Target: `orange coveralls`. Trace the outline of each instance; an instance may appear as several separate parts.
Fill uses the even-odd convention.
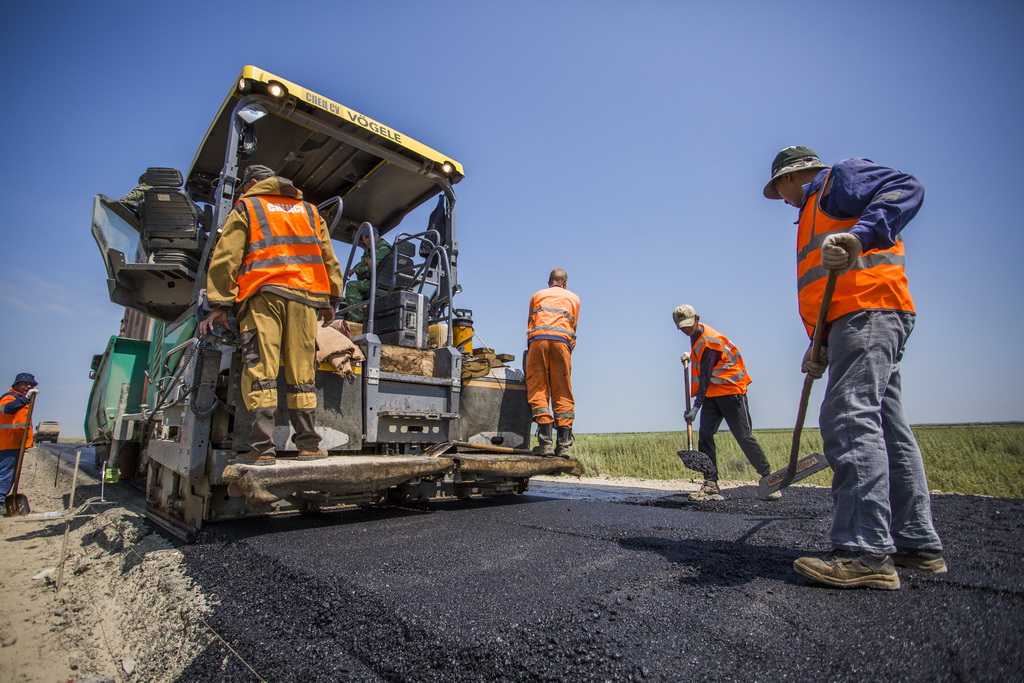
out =
[[[525,370],[528,398],[533,420],[539,424],[546,424],[554,421],[558,427],[572,427],[574,418],[574,402],[571,383],[571,353],[575,345],[580,303],[578,296],[561,286],[553,286],[536,292],[531,299],[527,332],[528,350]],[[551,404],[555,408],[552,415]]]

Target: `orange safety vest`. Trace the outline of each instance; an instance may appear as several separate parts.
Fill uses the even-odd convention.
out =
[[[25,429],[28,429],[28,435],[25,444],[26,449],[32,447],[34,442],[32,428],[28,421],[29,406],[27,404],[14,414],[7,414],[0,410],[0,450],[20,449]],[[13,401],[24,395],[12,389],[0,396],[0,407]]]
[[[745,394],[751,381],[739,350],[723,334],[703,323],[704,331],[695,343],[691,342],[691,394],[695,396],[699,390],[701,359],[706,350],[718,350],[721,354],[719,362],[712,369],[707,390],[706,397],[713,397],[738,394]]]
[[[536,292],[531,299],[527,335],[528,343],[536,339],[551,339],[565,341],[572,350],[576,342],[576,329],[579,315],[580,301],[577,295],[560,286],[553,286]]]
[[[827,318],[827,323],[857,310],[882,309],[915,312],[904,267],[905,252],[902,240],[898,236],[895,245],[887,249],[874,249],[863,252],[851,270],[838,278]],[[820,188],[807,201],[800,215],[797,244],[797,266],[799,309],[808,337],[812,337],[829,271],[821,265],[821,247],[828,234],[835,232],[846,232],[857,223],[858,218],[840,219],[828,215],[820,208]],[[827,174],[820,187],[825,188],[829,179]]]
[[[330,294],[330,281],[322,256],[319,232],[319,216],[314,206],[299,199],[275,195],[253,195],[240,200],[247,210],[249,230],[249,243],[237,277],[238,287],[237,301],[241,301],[254,294],[266,284],[293,288],[315,293]]]

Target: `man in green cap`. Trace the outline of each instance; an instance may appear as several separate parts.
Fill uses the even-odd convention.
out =
[[[900,365],[916,316],[904,268],[905,253],[900,234],[922,205],[924,188],[914,176],[861,158],[845,159],[828,168],[809,147],[786,147],[776,155],[763,196],[782,200],[799,209],[797,245],[799,310],[809,337],[813,335],[829,272],[839,274],[823,332],[823,353],[816,359],[805,353],[801,370],[818,379],[828,367],[829,376],[819,418],[824,453],[834,471],[833,484],[834,516],[831,533],[832,551],[824,558],[800,557],[793,564],[799,574],[834,587],[900,588],[896,565],[937,573],[946,572],[941,543],[934,527],[922,457],[902,406]]]
[[[345,301],[345,306],[352,306],[360,303],[369,297],[371,269],[371,250],[373,255],[374,264],[378,269],[385,258],[392,254],[392,246],[374,231],[373,237],[364,233],[361,239],[363,250],[360,259],[354,267],[349,270],[346,276],[351,278],[354,274],[356,279],[347,281],[344,289]],[[361,323],[365,322],[367,307],[351,310],[345,315],[349,321]],[[371,239],[375,240],[374,247],[370,246]]]

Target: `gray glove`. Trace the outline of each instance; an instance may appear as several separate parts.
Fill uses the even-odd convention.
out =
[[[699,407],[694,407],[689,411],[684,414],[684,419],[688,422],[692,422],[696,417],[699,411]]]
[[[821,263],[827,270],[837,271],[840,276],[851,269],[862,252],[863,247],[859,239],[851,233],[835,233],[827,236],[824,241],[821,250]]]
[[[812,347],[808,347],[804,355],[801,366],[801,371],[807,374],[813,379],[820,379],[828,365],[827,345],[822,344],[819,350],[818,359],[814,360],[811,359],[811,353]]]
[[[683,364],[686,364],[690,362],[691,356],[690,352],[685,352],[681,355],[680,359]]]
[[[26,392],[26,396],[30,398],[35,395],[39,393],[39,390],[36,388],[31,388]]]

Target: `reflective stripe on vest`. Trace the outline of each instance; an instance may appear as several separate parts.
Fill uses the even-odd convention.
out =
[[[577,318],[579,313],[579,300],[575,295],[562,287],[550,287],[536,293],[531,301],[527,334],[528,342],[538,338],[565,340],[571,348],[575,347]]]
[[[240,200],[247,212],[249,229],[249,243],[238,274],[238,301],[244,300],[266,285],[271,284],[322,294],[330,294],[330,283],[322,255],[319,233],[319,217],[314,206],[298,199],[278,196],[250,196]]]
[[[0,410],[0,450],[20,449],[26,428],[28,428],[28,434],[25,444],[26,449],[34,445],[33,431],[28,421],[28,406],[27,404],[13,414],[7,414]],[[11,390],[0,396],[0,407],[19,398],[24,398]]]
[[[904,268],[905,252],[902,240],[897,237],[896,245],[887,249],[874,249],[863,252],[849,272],[838,278],[827,318],[828,322],[855,311],[869,309],[885,309],[914,312],[914,308]],[[820,208],[820,189],[808,198],[800,215],[797,245],[797,277],[800,314],[809,338],[813,335],[813,327],[816,322],[828,272],[821,264],[821,247],[828,234],[836,232],[848,232],[857,222],[859,218],[839,219],[828,215]],[[828,178],[827,174],[820,188],[827,188]]]
[[[691,346],[691,394],[696,396],[699,388],[701,360],[705,351],[711,349],[719,351],[721,356],[717,365],[712,368],[706,395],[712,397],[746,393],[746,388],[751,382],[741,355],[737,348],[723,335],[713,328],[702,323],[704,330],[697,342]]]

